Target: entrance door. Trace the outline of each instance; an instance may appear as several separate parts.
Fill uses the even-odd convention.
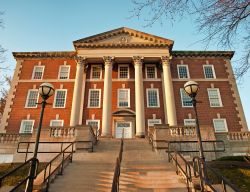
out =
[[[116,125],[116,138],[121,138],[122,136],[122,132],[124,129],[124,138],[132,138],[132,123],[130,122],[117,122]]]

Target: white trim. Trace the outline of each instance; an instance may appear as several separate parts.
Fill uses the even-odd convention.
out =
[[[130,69],[128,64],[119,64],[118,67],[118,79],[130,79],[130,75],[129,70]],[[128,75],[127,78],[121,78],[120,75],[120,67],[127,67],[128,71]]]
[[[91,65],[90,79],[93,80],[98,80],[102,79],[102,65],[100,64],[94,64],[96,65]],[[100,72],[100,78],[93,78],[92,75],[93,71],[93,67],[100,67],[101,71]]]
[[[184,64],[179,65],[178,63],[177,67],[178,77],[180,79],[189,79],[190,78],[189,69],[188,65]],[[186,67],[187,73],[187,78],[180,78],[179,69],[179,67]]]
[[[162,123],[161,119],[150,119],[146,120],[149,121],[147,122],[148,124],[147,123],[148,127],[152,125],[148,125],[151,124],[153,124],[149,122],[151,121],[159,121],[159,123],[155,123],[158,124],[162,124]],[[155,124],[154,124],[154,125],[155,125]]]
[[[100,108],[101,106],[101,89],[89,89],[88,98],[88,108]],[[90,93],[92,90],[95,91],[99,91],[99,106],[93,106],[95,107],[90,106]]]
[[[182,120],[184,121],[184,126],[194,126],[196,125],[196,119],[186,119]],[[189,125],[191,124],[188,125],[186,122],[189,121],[194,121],[194,125]]]
[[[98,119],[88,119],[86,120],[86,124],[87,126],[89,122],[97,122],[98,124],[98,131],[100,128],[100,120]]]
[[[183,103],[183,99],[182,92],[185,93],[184,89],[182,88],[180,88],[181,104],[183,108],[192,108],[193,106],[194,105],[188,106],[184,106]],[[187,96],[189,97],[188,94]],[[190,99],[191,101],[191,98]]]
[[[159,108],[160,106],[159,91],[159,89],[157,88],[148,88],[146,89],[147,99],[147,108]],[[148,98],[149,100],[148,96],[148,92],[151,90],[155,90],[157,93],[157,104],[159,105],[155,106],[149,106],[149,102]]]
[[[37,91],[37,101],[35,102],[38,103],[39,95],[38,89],[29,89],[28,92],[26,99],[25,106],[25,108],[37,108],[37,105],[37,104],[36,105],[36,106],[32,107],[28,107],[27,104],[28,106],[28,101],[30,96],[30,92],[33,91]]]
[[[58,79],[62,80],[66,80],[69,79],[70,75],[70,71],[71,67],[70,65],[60,65],[59,69],[58,78]],[[62,79],[60,78],[61,70],[62,67],[68,67],[68,74],[66,79]]]
[[[65,108],[67,100],[67,89],[56,89],[55,92],[54,100],[53,104],[53,108]],[[57,93],[59,91],[65,91],[66,92],[65,95],[65,99],[64,106],[62,107],[57,107],[55,106]]]
[[[21,122],[20,129],[19,128],[19,133],[24,133],[22,129],[23,125],[23,123],[26,121],[28,121],[32,122],[32,128],[30,133],[34,132],[33,131],[34,125],[35,120],[25,119],[24,118]]]
[[[216,107],[214,108],[219,107],[223,107],[223,106],[222,102],[219,88],[207,88],[208,97],[209,101],[210,107],[214,107],[212,108]],[[217,92],[218,97],[219,101],[219,106],[211,106],[211,101],[209,93],[209,90],[216,90]]]
[[[156,64],[145,64],[145,75],[146,79],[150,80],[154,80],[157,79],[157,69]],[[155,78],[148,78],[147,69],[147,67],[154,67],[155,71]]]
[[[216,79],[216,76],[214,66],[211,64],[207,65],[209,64],[204,64],[206,65],[203,65],[203,70],[205,80],[206,79]],[[212,68],[213,76],[215,77],[211,78],[207,78],[205,73],[205,69],[204,68],[206,66],[208,66]]]
[[[33,83],[42,82],[75,82],[75,79],[41,79],[29,80],[31,79],[26,80],[22,79],[23,80],[19,80],[17,81],[22,83],[25,82],[23,83],[28,82],[35,82]]]
[[[117,108],[130,108],[130,89],[128,88],[121,88],[117,89]],[[119,106],[119,91],[122,90],[128,90],[128,106]]]
[[[62,125],[61,126],[65,125],[64,124],[64,120],[60,119],[53,119],[51,120],[50,121],[50,126],[52,126],[52,123],[53,121],[62,122]]]
[[[35,65],[33,69],[32,76],[32,78],[30,79],[35,80],[39,80],[43,79],[44,72],[45,66],[45,65]],[[34,79],[35,71],[35,70],[37,67],[42,67],[43,68],[42,73],[42,75],[40,79]]]
[[[216,132],[228,132],[228,128],[226,119],[224,118],[215,118],[217,119],[213,119],[213,124],[215,133]],[[215,127],[215,121],[217,121],[218,120],[223,120],[224,121],[225,129],[224,131],[217,131]]]
[[[225,82],[223,81],[229,82],[230,80],[225,78],[217,79],[206,79],[202,78],[204,79],[199,78],[195,79],[196,78],[192,78],[192,81],[197,81],[212,82]],[[184,82],[188,81],[185,79],[181,79],[173,78],[172,81],[177,81]]]

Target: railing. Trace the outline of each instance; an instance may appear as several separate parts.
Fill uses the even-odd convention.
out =
[[[192,166],[194,174],[194,177],[199,178],[200,182],[200,189],[204,191],[221,192],[219,191],[228,192],[226,191],[235,192],[239,192],[241,191],[237,189],[237,187],[232,184],[228,179],[224,177],[219,173],[211,167],[206,164],[206,161],[204,164],[204,170],[201,170],[201,161],[200,157],[194,157],[193,160],[193,166]],[[204,174],[202,174],[202,171],[204,171]]]
[[[31,134],[27,134],[11,133],[0,133],[0,143],[17,143],[19,142],[21,137],[24,136],[31,136]]]
[[[119,192],[119,184],[120,174],[121,164],[123,153],[123,149],[124,141],[122,136],[121,141],[121,143],[119,153],[118,159],[117,157],[116,162],[114,173],[113,179],[111,192]]]
[[[24,163],[20,165],[4,175],[0,177],[0,189],[3,186],[4,182],[4,180],[16,174],[16,173],[20,173],[26,166],[30,167],[32,161],[36,161],[36,164],[38,168],[39,161],[36,159],[30,158],[32,159],[30,159]],[[27,176],[24,178],[18,181],[18,183],[14,186],[12,186],[14,187],[8,190],[11,192],[15,192],[16,190],[21,188],[26,183],[29,178],[30,180],[30,177],[28,173],[27,172]],[[37,176],[37,172],[36,171],[36,175],[35,177]]]
[[[43,171],[43,180],[42,184],[46,184],[46,190],[47,192],[51,181],[52,176],[56,174],[58,171],[58,174],[62,175],[63,173],[64,168],[66,165],[67,161],[70,162],[72,162],[74,150],[74,144],[72,141],[69,145],[48,163],[47,163],[45,168]],[[70,151],[68,150],[71,149]]]
[[[250,132],[228,132],[228,140],[237,141],[241,141],[243,140],[250,141]]]
[[[90,128],[90,132],[92,136],[94,139],[94,144],[96,144],[98,142],[100,134],[98,127],[95,127],[91,126]]]
[[[192,182],[192,176],[191,167],[190,165],[185,159],[179,152],[175,151],[174,153],[168,153],[168,156],[169,162],[172,161],[176,168],[176,173],[178,174],[180,173],[185,177],[188,191],[192,191],[192,187],[190,186]]]
[[[193,126],[171,126],[169,127],[171,136],[195,136],[196,134],[195,127]]]
[[[68,137],[70,138],[75,136],[75,127],[50,127],[50,137]]]

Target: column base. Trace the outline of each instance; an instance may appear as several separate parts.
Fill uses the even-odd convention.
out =
[[[103,138],[111,138],[113,136],[109,133],[102,133],[101,136]]]
[[[135,137],[138,138],[145,138],[145,133],[136,133]]]

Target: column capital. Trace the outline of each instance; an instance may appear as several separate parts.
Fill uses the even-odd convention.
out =
[[[87,63],[86,57],[78,56],[76,56],[75,59],[77,63],[77,65],[82,66],[86,65]]]
[[[112,66],[114,61],[114,57],[110,56],[103,56],[104,65],[106,66],[107,65],[111,65]]]
[[[167,57],[169,56],[162,56],[161,59],[162,65],[165,66],[170,66],[170,60],[173,58],[171,56]]]
[[[134,66],[141,66],[143,63],[143,57],[141,56],[134,56],[132,57],[134,64]]]

